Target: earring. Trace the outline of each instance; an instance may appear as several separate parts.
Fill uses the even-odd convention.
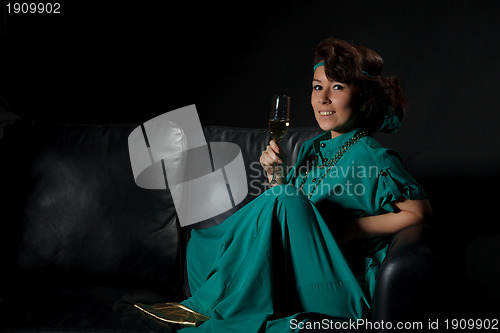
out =
[[[368,102],[366,103],[361,106],[360,111],[360,112],[364,112],[363,113],[367,111],[367,108],[369,113],[370,111],[371,113],[372,107],[372,106],[371,102]],[[367,106],[367,103],[369,105]],[[368,107],[369,106],[369,110]]]

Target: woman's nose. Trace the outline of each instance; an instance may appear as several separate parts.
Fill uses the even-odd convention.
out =
[[[320,95],[319,102],[322,104],[327,104],[331,103],[331,101],[327,93],[328,92],[324,92]]]

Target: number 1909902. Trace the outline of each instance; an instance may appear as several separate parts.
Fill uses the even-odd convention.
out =
[[[61,10],[61,6],[60,3],[7,3],[6,6],[8,15],[9,14],[60,14]]]

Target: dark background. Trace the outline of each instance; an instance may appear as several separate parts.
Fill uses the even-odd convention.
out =
[[[322,39],[333,36],[371,47],[385,59],[385,73],[398,75],[403,82],[410,108],[401,132],[394,136],[381,136],[382,142],[399,150],[406,157],[409,169],[420,177],[462,175],[477,176],[476,165],[482,164],[481,174],[497,175],[500,163],[498,128],[500,113],[497,108],[500,66],[499,55],[500,5],[499,1],[385,1],[253,2],[218,4],[209,2],[162,5],[151,1],[89,4],[83,1],[62,1],[61,14],[7,14],[4,0],[2,6],[0,88],[14,112],[22,116],[62,122],[108,123],[145,121],[170,110],[195,103],[203,125],[228,125],[246,127],[264,127],[272,93],[284,92],[292,97],[292,126],[316,126],[309,102],[314,48]]]
[[[401,151],[406,166],[426,188],[434,208],[442,258],[449,263],[450,283],[463,294],[468,307],[484,313],[477,291],[492,294],[488,286],[470,285],[465,259],[470,243],[488,236],[500,234],[497,210],[500,169],[499,109],[500,73],[500,1],[338,1],[330,0],[309,2],[235,2],[222,4],[188,2],[164,4],[149,2],[114,2],[107,4],[82,1],[63,1],[59,15],[8,14],[3,0],[0,48],[0,87],[3,107],[23,117],[70,123],[108,123],[143,122],[173,109],[195,103],[202,125],[225,125],[256,128],[264,127],[272,94],[284,92],[292,97],[292,127],[316,126],[309,102],[314,48],[322,39],[332,36],[371,47],[385,59],[385,74],[398,75],[402,81],[410,107],[402,129],[397,135],[377,135],[383,144]],[[491,265],[492,256],[473,253],[488,277],[500,276],[498,265]]]

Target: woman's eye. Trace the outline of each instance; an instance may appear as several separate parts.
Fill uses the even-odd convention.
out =
[[[336,90],[342,90],[345,88],[341,85],[337,84],[333,86],[333,89]]]
[[[322,86],[318,85],[314,85],[316,86],[313,86],[313,90],[322,90],[323,89]]]

